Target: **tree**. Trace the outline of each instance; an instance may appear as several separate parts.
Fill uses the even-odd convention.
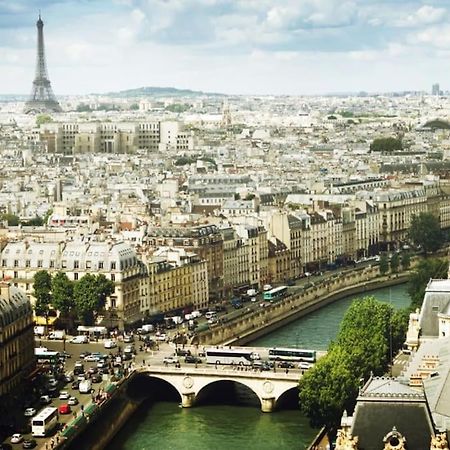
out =
[[[446,279],[448,274],[448,261],[436,258],[427,258],[420,261],[415,271],[410,276],[409,280],[408,293],[411,299],[411,309],[414,310],[421,307],[425,293],[426,286],[431,279]]]
[[[38,114],[36,118],[36,126],[39,128],[42,124],[49,123],[53,122],[53,118],[50,115],[46,114]]]
[[[409,308],[404,308],[394,311],[391,317],[391,336],[392,354],[394,355],[402,348],[405,341],[406,333],[408,328],[409,320]]]
[[[0,220],[5,221],[7,221],[8,226],[15,226],[19,225],[19,221],[20,221],[19,217],[13,214],[5,213],[0,215]]]
[[[394,332],[393,327],[402,324],[398,334],[403,333],[402,315],[397,316],[390,305],[378,301],[372,297],[367,297],[363,299],[355,300],[347,311],[342,322],[336,341],[331,345],[327,355],[320,359],[314,367],[307,372],[299,382],[299,398],[301,410],[309,417],[312,426],[324,425],[332,429],[337,427],[344,409],[351,412],[355,404],[361,379],[367,379],[372,372],[376,375],[381,375],[387,371],[391,355],[396,350],[400,340]],[[394,349],[394,335],[396,347]]]
[[[34,292],[33,294],[36,299],[35,310],[36,315],[40,315],[48,317],[49,310],[50,305],[52,301],[51,290],[51,276],[47,271],[43,270],[35,273],[33,280],[33,284]]]
[[[391,272],[396,273],[398,272],[399,267],[400,263],[400,259],[398,253],[394,253],[391,257],[390,262],[390,266]]]
[[[62,272],[58,272],[52,279],[52,295],[53,297],[52,304],[55,309],[59,310],[62,315],[67,316],[71,312],[75,305],[73,295],[74,287],[74,283],[67,277],[66,273]]]
[[[412,242],[416,245],[421,246],[425,254],[429,252],[434,252],[439,249],[444,242],[444,236],[441,230],[439,219],[430,213],[421,213],[417,216],[413,216],[409,231],[409,236]]]
[[[21,221],[20,223],[25,226],[42,226],[43,224],[43,220],[41,217],[37,216],[27,221]]]
[[[405,270],[409,269],[411,262],[411,258],[409,253],[407,252],[406,252],[402,254],[401,261],[401,265],[403,269],[404,270]]]
[[[101,274],[97,276],[91,274],[87,274],[75,283],[73,292],[76,312],[79,319],[86,325],[92,325],[94,322],[96,314],[105,306],[106,299],[114,290],[114,283]]]
[[[383,137],[374,139],[370,146],[370,152],[389,152],[397,150],[403,150],[402,140],[397,138],[391,137]]]
[[[139,110],[139,104],[137,103],[132,103],[130,106],[130,110]]]
[[[389,261],[386,255],[385,254],[381,254],[379,263],[380,261],[379,267],[380,273],[381,275],[385,275],[388,272],[389,268]]]

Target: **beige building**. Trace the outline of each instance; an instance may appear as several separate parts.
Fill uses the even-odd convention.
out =
[[[223,278],[224,274],[223,267],[224,263],[223,250],[223,238],[217,226],[213,225],[197,225],[193,226],[185,225],[184,226],[158,227],[153,227],[148,229],[144,242],[155,249],[161,246],[184,248],[187,252],[196,253],[201,259],[206,261],[207,265],[209,291],[210,299],[215,300],[223,297]]]
[[[268,274],[266,282],[269,283],[282,283],[292,278],[291,261],[290,252],[286,245],[276,238],[268,239]]]
[[[42,124],[40,128],[33,130],[29,140],[45,143],[48,153],[74,154],[87,153],[133,153],[139,149],[154,151],[172,148],[176,150],[189,150],[194,148],[194,136],[192,132],[185,132],[181,123],[173,121],[169,122],[124,122],[66,123],[52,123]]]
[[[141,311],[144,316],[151,316],[156,314],[179,311],[187,307],[196,310],[206,308],[208,304],[209,298],[207,268],[207,263],[195,254],[179,248],[166,248],[162,247],[151,254],[143,254],[142,257],[148,273],[146,277],[142,280]]]
[[[1,399],[13,389],[26,379],[34,367],[35,362],[34,349],[35,345],[34,340],[34,330],[33,313],[30,302],[25,293],[10,284],[6,282],[0,282],[0,404],[6,405]],[[0,409],[2,415],[6,413]]]
[[[5,279],[9,279],[13,285],[23,290],[33,303],[33,278],[36,271],[45,270],[52,274],[59,272],[65,272],[70,280],[80,280],[86,273],[101,274],[115,283],[115,292],[107,300],[104,317],[104,325],[108,327],[116,327],[123,328],[127,324],[131,324],[141,319],[140,306],[140,281],[143,275],[141,262],[137,258],[134,250],[128,244],[121,242],[92,241],[86,239],[63,242],[29,242],[25,240],[10,242],[4,247],[1,253],[1,276]]]

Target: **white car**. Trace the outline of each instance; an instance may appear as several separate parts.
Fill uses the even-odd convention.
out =
[[[24,416],[29,417],[31,417],[35,415],[36,414],[36,410],[37,409],[29,407],[31,408],[26,408],[24,412]]]
[[[116,342],[113,340],[105,340],[104,344],[104,348],[110,348],[108,349],[115,348],[117,346]]]
[[[313,364],[307,362],[301,361],[298,366],[298,368],[303,370],[307,370],[313,366]]]
[[[70,398],[70,394],[66,391],[61,391],[59,397],[60,400],[68,400]]]
[[[165,341],[167,339],[167,335],[165,334],[161,334],[157,336],[156,335],[156,339],[160,341]]]
[[[176,357],[172,356],[168,356],[164,358],[163,361],[164,364],[175,364],[179,363],[179,359]]]
[[[20,434],[16,433],[17,434],[13,434],[11,438],[11,443],[14,444],[22,442],[23,438],[24,437]]]
[[[77,336],[73,337],[70,341],[70,343],[79,344],[88,343],[88,339],[86,335],[85,337],[84,335],[82,336]]]
[[[68,404],[72,406],[76,405],[78,404],[78,400],[77,398],[72,396],[68,400]]]

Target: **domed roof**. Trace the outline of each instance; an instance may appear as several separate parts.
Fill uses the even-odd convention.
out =
[[[32,314],[32,310],[30,302],[26,295],[20,290],[13,286],[9,286],[9,295],[7,299],[3,292],[0,298],[0,327],[4,327],[14,322],[19,319]]]

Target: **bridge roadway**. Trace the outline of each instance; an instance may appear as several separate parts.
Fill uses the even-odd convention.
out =
[[[254,392],[260,401],[262,412],[272,412],[276,407],[278,400],[289,391],[297,388],[299,380],[303,374],[301,370],[286,370],[281,368],[269,371],[261,371],[250,368],[236,366],[232,369],[228,366],[210,366],[196,367],[185,365],[178,367],[168,367],[156,365],[135,367],[135,374],[143,374],[153,378],[161,379],[173,386],[179,394],[181,399],[181,406],[188,408],[194,406],[201,390],[213,383],[224,381],[231,381],[242,384]]]

